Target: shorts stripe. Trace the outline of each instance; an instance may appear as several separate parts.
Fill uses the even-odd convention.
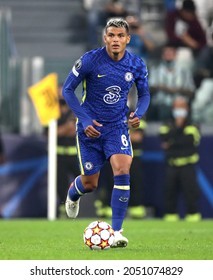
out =
[[[79,162],[81,174],[84,175],[84,171],[82,163],[81,153],[80,148],[78,136],[78,132],[76,135],[77,152],[79,161]]]
[[[131,157],[135,156],[134,155],[132,144],[132,143],[130,139],[130,130],[128,130],[129,138],[130,145]]]
[[[114,185],[114,188],[122,190],[130,190],[130,186],[128,185],[121,186],[119,185]]]

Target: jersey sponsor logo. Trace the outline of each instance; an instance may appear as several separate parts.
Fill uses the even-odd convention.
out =
[[[85,168],[85,169],[90,170],[93,168],[93,164],[91,162],[87,162],[84,164]]]
[[[105,103],[109,104],[113,104],[119,101],[121,96],[120,95],[121,88],[118,86],[111,86],[107,88],[106,87],[106,91],[108,91],[108,93],[104,95],[103,99]]]
[[[98,74],[97,77],[100,78],[105,77],[107,75],[105,74]]]
[[[125,75],[125,80],[129,82],[130,80],[131,82],[133,78],[133,74],[131,72],[127,72]]]

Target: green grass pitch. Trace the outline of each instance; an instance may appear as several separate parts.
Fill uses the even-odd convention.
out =
[[[213,260],[213,220],[205,220],[198,222],[187,222],[183,221],[175,222],[166,222],[162,220],[155,219],[147,220],[131,220],[126,219],[123,225],[125,236],[129,239],[129,243],[126,248],[112,249],[100,251],[93,251],[84,245],[82,235],[84,230],[88,224],[97,218],[81,219],[74,220],[64,219],[52,221],[44,219],[28,219],[0,220],[0,260]],[[110,223],[109,219],[105,221]]]

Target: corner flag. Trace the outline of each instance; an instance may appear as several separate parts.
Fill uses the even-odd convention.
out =
[[[40,122],[43,126],[47,126],[52,119],[58,119],[60,116],[60,111],[58,99],[58,77],[56,73],[52,73],[43,78],[42,80],[28,88],[28,92],[31,98],[33,103]]]
[[[57,156],[56,152],[57,142],[57,120],[60,116],[60,110],[58,96],[58,77],[56,73],[51,73],[37,83],[28,88],[28,92],[31,98],[33,103],[36,110],[37,115],[40,121],[41,125],[48,126],[48,203],[48,211],[47,215],[49,220],[56,220],[57,189],[56,183],[57,173],[57,162],[56,158]]]

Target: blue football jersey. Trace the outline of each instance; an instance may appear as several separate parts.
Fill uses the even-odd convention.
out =
[[[66,93],[66,100],[69,99],[69,95],[73,94],[78,85],[82,82],[83,87],[81,107],[86,114],[83,117],[75,111],[75,106],[73,102],[68,103],[79,119],[79,121],[87,116],[92,119],[94,119],[101,123],[116,123],[125,120],[128,111],[127,100],[130,89],[135,82],[138,92],[138,98],[144,98],[145,105],[137,111],[137,114],[140,118],[146,112],[150,98],[148,83],[148,77],[147,68],[142,59],[137,56],[126,51],[124,56],[120,61],[115,61],[108,55],[105,47],[86,52],[81,58],[77,60],[64,84],[64,90]]]

